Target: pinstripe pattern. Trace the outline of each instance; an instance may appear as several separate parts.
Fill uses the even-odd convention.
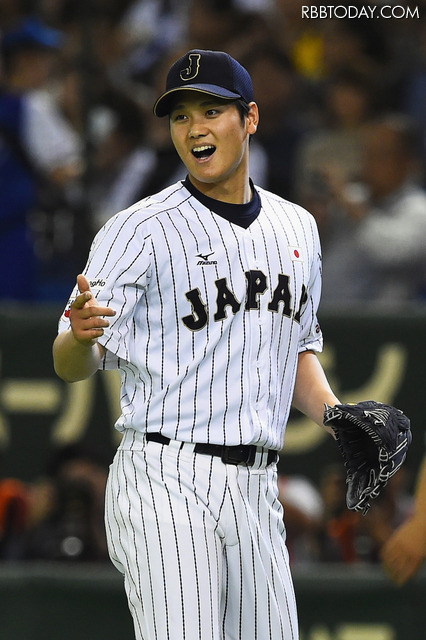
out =
[[[294,387],[298,354],[305,349],[321,350],[323,340],[315,317],[320,295],[320,247],[314,220],[305,210],[259,188],[262,209],[247,229],[231,223],[199,202],[180,182],[114,216],[96,236],[84,271],[100,304],[112,306],[117,312],[100,341],[107,349],[103,368],[119,368],[122,380],[120,417],[116,425],[124,436],[111,466],[107,488],[105,521],[111,559],[123,575],[137,640],[298,640],[297,614],[285,540],[282,508],[277,498],[276,465],[265,466],[265,454],[258,453],[254,467],[226,465],[217,457],[194,453],[194,443],[249,444],[281,450]],[[145,431],[159,432],[172,439],[169,446],[145,441]],[[64,314],[58,330],[69,329],[69,322]]]
[[[320,293],[320,251],[315,222],[305,210],[258,188],[263,209],[247,230],[232,224],[197,201],[180,182],[113,217],[95,238],[85,272],[91,282],[102,283],[93,289],[100,303],[113,307],[117,313],[100,341],[109,351],[103,367],[119,367],[123,375],[122,414],[116,428],[159,431],[173,439],[234,445],[252,443],[275,449],[281,449],[293,390],[298,352],[305,349],[321,350],[322,338],[315,319]],[[265,278],[266,290],[255,295],[256,308],[246,309],[247,290],[251,275],[258,272]],[[297,247],[301,255],[295,260],[288,247]],[[68,319],[63,317],[59,330],[68,329]],[[307,301],[299,308],[304,292],[308,292]],[[200,255],[210,255],[210,262],[201,260]],[[200,314],[207,318],[200,327]],[[278,301],[272,304],[274,294]]]
[[[166,446],[151,442],[144,444],[144,435],[127,432],[113,462],[107,488],[106,509],[106,528],[113,561],[124,574],[129,604],[134,619],[137,640],[184,639],[191,640],[296,640],[298,636],[296,607],[286,551],[282,509],[277,497],[276,484],[276,465],[265,467],[263,461],[252,467],[225,465],[217,458],[193,453],[193,446],[175,441]]]

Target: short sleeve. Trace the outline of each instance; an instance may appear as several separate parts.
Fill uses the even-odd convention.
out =
[[[110,325],[98,341],[110,352],[102,366],[110,369],[113,365],[114,357],[129,360],[135,309],[144,295],[150,275],[151,259],[151,249],[150,234],[140,212],[130,210],[116,215],[108,221],[95,237],[83,273],[89,281],[90,287],[100,305],[110,307],[116,311],[116,315],[110,318]],[[59,332],[69,329],[69,309],[79,291],[76,286],[59,323]]]
[[[300,329],[299,352],[310,350],[321,352],[323,348],[323,338],[317,315],[321,295],[322,277],[322,259],[320,241],[317,226],[313,217],[309,215],[310,226],[309,230],[312,240],[310,274],[305,298],[305,302],[302,306],[300,321]]]

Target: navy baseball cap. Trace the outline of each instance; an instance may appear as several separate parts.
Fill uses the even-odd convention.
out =
[[[1,47],[4,52],[9,52],[17,49],[28,48],[53,49],[59,49],[63,43],[63,32],[46,26],[37,17],[30,17],[25,19],[13,29],[5,32],[1,41]]]
[[[238,62],[227,53],[219,51],[193,49],[176,61],[169,70],[166,82],[166,90],[157,100],[153,109],[155,116],[162,117],[168,115],[174,95],[177,91],[186,90],[198,91],[223,98],[233,100],[243,98],[248,104],[254,100],[252,80],[247,70]]]

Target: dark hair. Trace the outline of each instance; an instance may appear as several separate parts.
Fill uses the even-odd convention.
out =
[[[250,106],[248,102],[242,98],[239,98],[233,102],[235,105],[239,113],[241,122],[243,126],[245,125],[245,121],[248,116],[250,108]],[[251,142],[252,136],[254,134],[250,134],[249,137],[249,143]]]
[[[244,124],[245,120],[248,116],[250,108],[249,103],[247,103],[243,98],[239,98],[232,102],[234,103],[237,108],[238,112],[239,112],[242,124]]]

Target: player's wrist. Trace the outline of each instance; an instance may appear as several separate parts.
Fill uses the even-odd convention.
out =
[[[90,351],[97,342],[98,338],[94,338],[86,336],[83,336],[78,332],[71,328],[71,333],[73,344],[75,349],[83,351]]]

